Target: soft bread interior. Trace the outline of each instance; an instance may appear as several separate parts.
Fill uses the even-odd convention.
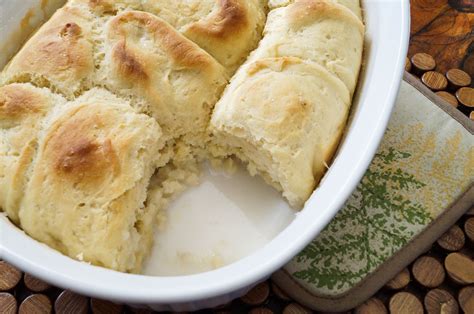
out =
[[[318,64],[306,62],[298,58],[283,57],[266,59],[247,64],[240,69],[223,97],[216,106],[211,122],[211,131],[214,136],[213,141],[218,148],[213,151],[216,156],[223,155],[226,151],[231,152],[247,163],[251,174],[259,173],[270,184],[281,190],[292,206],[301,208],[326,169],[344,126],[350,105],[350,95],[343,83]]]

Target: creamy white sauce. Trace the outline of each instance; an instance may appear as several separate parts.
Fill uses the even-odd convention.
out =
[[[154,248],[145,268],[144,273],[148,275],[158,275],[163,276],[184,275],[208,271],[234,262],[256,251],[270,241],[294,219],[296,212],[290,208],[277,191],[270,187],[261,179],[257,177],[250,177],[245,170],[240,168],[233,176],[205,169],[203,174],[202,183],[198,186],[189,189],[181,195],[166,209],[167,221],[164,227],[156,232]]]

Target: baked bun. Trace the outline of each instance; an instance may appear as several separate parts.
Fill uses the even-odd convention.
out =
[[[66,101],[61,97],[50,93],[49,90],[37,88],[29,84],[13,84],[0,87],[0,127],[1,131],[0,142],[0,206],[7,214],[11,220],[17,224],[19,223],[18,212],[27,181],[27,174],[36,153],[37,141],[38,134],[45,117],[54,106],[63,104]]]
[[[363,47],[364,33],[364,27],[361,21],[350,11],[344,6],[328,1],[300,0],[289,6],[276,9],[270,12],[264,32],[264,36],[260,43],[259,48],[254,51],[250,57],[250,62],[264,58],[290,56],[317,63],[321,65],[344,82],[349,90],[354,91],[358,78]]]
[[[104,57],[100,65],[96,85],[102,84],[115,93],[129,99],[140,110],[151,114],[159,123],[166,135],[175,138],[182,138],[186,141],[197,145],[202,142],[212,109],[228,81],[225,68],[197,45],[178,32],[168,23],[152,14],[139,11],[126,11],[112,18],[105,26]]]
[[[52,91],[61,93],[70,99],[81,93],[87,88],[91,86],[90,77],[94,69],[93,46],[91,39],[92,27],[90,23],[92,16],[86,11],[67,6],[58,10],[47,23],[45,23],[8,64],[0,77],[0,81],[4,84],[16,82],[33,82],[36,86],[49,87]]]
[[[257,0],[190,0],[186,1],[166,0],[151,0],[147,1],[133,0],[75,0],[81,2],[87,2],[93,10],[102,14],[113,13],[125,10],[138,10],[147,12],[155,15],[166,21],[184,35],[209,53],[231,73],[245,60],[251,50],[257,46],[265,21],[266,6],[263,1]]]
[[[135,113],[128,104],[105,91],[97,89],[92,89],[73,102],[63,107],[50,118],[39,142],[38,153],[31,171],[31,177],[26,189],[19,215],[22,228],[31,236],[70,256],[81,258],[94,264],[122,271],[134,272],[140,270],[143,259],[150,250],[156,208],[150,208],[145,205],[149,180],[156,168],[164,165],[168,160],[162,160],[160,152],[164,144],[159,127],[155,120],[145,115]]]
[[[344,127],[350,103],[350,93],[343,83],[318,64],[306,62],[298,58],[289,57],[263,59],[246,65],[239,70],[223,97],[216,106],[211,122],[211,130],[214,135],[214,142],[218,148],[214,152],[217,156],[234,155],[248,164],[249,171],[252,175],[259,174],[270,184],[282,192],[292,206],[300,208],[312,192],[330,161]]]
[[[301,208],[312,192],[330,163],[344,128],[361,63],[363,43],[363,24],[349,9],[332,1],[302,0],[270,11],[261,44],[251,55],[245,64],[239,69],[216,106],[211,120],[210,131],[214,137],[213,153],[216,157],[234,155],[247,163],[250,174],[259,174],[270,184],[280,190],[293,207]]]

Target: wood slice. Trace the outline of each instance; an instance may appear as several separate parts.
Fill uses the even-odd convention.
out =
[[[354,312],[354,314],[383,314],[388,313],[387,309],[381,300],[377,298],[373,297],[357,307]]]
[[[274,314],[274,313],[271,309],[263,307],[258,307],[253,309],[248,312],[250,314]]]
[[[445,278],[445,271],[441,263],[436,259],[432,257],[428,256],[422,256],[415,261],[412,268],[412,272],[415,279],[422,285],[429,288],[433,288],[437,287],[442,284]]]
[[[56,300],[54,307],[57,314],[75,313],[80,314],[88,314],[88,299],[85,297],[74,293],[70,291],[63,291]]]
[[[268,282],[262,282],[250,290],[245,296],[241,297],[241,300],[245,303],[254,306],[259,305],[265,302],[269,295],[270,290]]]
[[[474,207],[472,207],[464,214],[470,216],[474,216]],[[471,113],[472,115],[472,112]]]
[[[446,257],[445,262],[445,267],[450,278],[455,282],[462,285],[465,285],[474,283],[474,261],[469,257],[463,254],[459,253],[451,253]]]
[[[280,288],[273,282],[271,284],[271,288],[274,294],[279,298],[285,301],[288,301],[292,299]]]
[[[43,292],[49,289],[51,286],[47,283],[30,275],[25,273],[24,278],[24,283],[25,285],[30,291],[35,292]]]
[[[410,72],[412,68],[412,65],[410,60],[407,56],[406,58],[405,63],[405,71]]]
[[[393,290],[397,290],[401,289],[405,287],[409,284],[411,277],[410,279],[410,274],[409,269],[405,268],[391,280],[386,284],[386,287]]]
[[[13,289],[18,284],[21,279],[22,275],[21,271],[4,261],[0,261],[0,291],[7,291]]]
[[[471,111],[469,117],[470,119],[474,121],[474,111]],[[472,212],[471,215],[473,215]]]
[[[440,97],[454,107],[457,108],[459,104],[457,98],[452,94],[448,92],[444,91],[439,91],[435,93],[437,94],[436,95]]]
[[[33,294],[28,297],[23,301],[19,307],[18,314],[47,314],[52,313],[52,305],[50,299],[46,295],[42,294]]]
[[[308,314],[312,313],[312,311],[301,305],[297,303],[291,303],[284,308],[283,313],[284,314]]]
[[[469,239],[470,239],[470,241],[474,242],[474,217],[470,217],[472,218],[467,219],[464,224],[464,231]]]
[[[406,313],[415,314],[423,314],[424,312],[422,304],[418,298],[414,295],[410,293],[406,292],[397,292],[390,300],[389,305],[389,309],[391,314],[408,314]]]
[[[412,64],[414,72],[419,75],[420,75],[425,72],[434,70],[436,66],[436,63],[434,59],[431,55],[424,53],[416,53],[411,59]]]
[[[448,82],[445,76],[442,74],[438,72],[434,71],[428,71],[422,75],[421,79],[424,84],[432,90],[435,91],[439,91],[444,90],[448,87]]]
[[[8,293],[0,293],[0,313],[5,314],[16,314],[17,312],[17,303],[15,298],[12,294]]]
[[[450,70],[446,72],[446,77],[449,83],[451,90],[456,90],[462,87],[468,87],[471,83],[471,78],[468,73],[460,69],[450,69]]]
[[[154,311],[150,309],[138,308],[134,308],[128,307],[128,311],[129,309],[131,313],[136,314],[154,314]]]
[[[438,245],[442,248],[448,251],[458,251],[463,248],[463,247],[465,243],[465,237],[464,233],[460,227],[456,225],[452,227],[444,234],[437,240]]]
[[[425,309],[428,314],[437,314],[441,313],[446,314],[459,314],[459,308],[458,304],[456,300],[450,293],[443,289],[433,289],[427,293],[424,299],[424,303]]]
[[[91,298],[90,302],[92,313],[97,314],[113,314],[117,313],[118,314],[122,313],[123,309],[123,305],[113,303],[109,301]]]
[[[458,300],[461,308],[464,312],[465,313],[474,313],[474,286],[468,286],[461,289],[458,296]]]
[[[220,305],[214,308],[214,310],[222,310],[227,309],[232,305],[232,301],[230,302],[229,302],[225,304]]]
[[[470,108],[474,108],[474,88],[466,87],[462,87],[464,88],[460,88],[456,93],[456,96],[459,102],[463,105]]]

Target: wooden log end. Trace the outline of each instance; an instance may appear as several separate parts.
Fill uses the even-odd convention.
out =
[[[398,290],[402,289],[408,285],[411,279],[410,274],[408,268],[405,268],[391,280],[386,284],[386,288],[393,290]]]
[[[433,257],[427,256],[422,256],[417,259],[413,265],[412,270],[413,275],[416,281],[422,285],[428,288],[433,288],[437,287],[442,284],[445,278],[445,271],[442,265],[438,260]]]
[[[247,294],[240,298],[246,304],[254,306],[259,305],[265,302],[269,295],[270,291],[269,285],[268,282],[262,282],[250,290]]]

